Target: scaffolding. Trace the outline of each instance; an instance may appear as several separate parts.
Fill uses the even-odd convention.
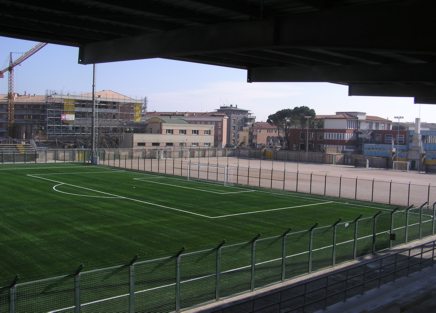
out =
[[[91,93],[82,95],[60,94],[53,92],[47,92],[46,96],[47,118],[47,140],[57,140],[77,146],[89,147],[91,143],[92,119],[92,108],[93,102]],[[147,102],[142,99],[134,99],[109,91],[96,92],[96,131],[97,145],[100,147],[112,147],[117,146],[125,133],[132,132],[136,123],[142,120],[143,105]]]

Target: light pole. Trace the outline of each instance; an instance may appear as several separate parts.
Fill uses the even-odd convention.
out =
[[[312,116],[304,116],[306,120],[306,157],[308,153],[309,136],[309,121],[311,117]]]
[[[398,120],[397,129],[397,140],[396,157],[396,158],[398,162],[399,152],[399,143],[400,127],[399,129],[400,125],[400,120],[404,118],[403,116],[394,116],[394,118]]]

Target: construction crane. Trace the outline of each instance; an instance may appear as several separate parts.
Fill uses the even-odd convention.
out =
[[[15,120],[14,94],[14,67],[21,64],[24,61],[33,55],[48,44],[46,43],[38,43],[32,48],[23,54],[18,58],[14,61],[12,57],[12,52],[10,53],[9,64],[7,67],[0,71],[0,78],[3,78],[5,72],[9,72],[8,81],[8,93],[7,97],[8,107],[8,116],[7,114],[9,135],[12,136],[14,120]]]

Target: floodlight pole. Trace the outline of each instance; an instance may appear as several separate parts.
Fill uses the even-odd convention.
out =
[[[91,164],[95,165],[96,163],[97,165],[96,148],[96,133],[95,129],[96,125],[96,106],[95,91],[95,87],[96,67],[94,62],[92,69],[92,112],[91,133]]]

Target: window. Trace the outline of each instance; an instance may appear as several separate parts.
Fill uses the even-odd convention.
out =
[[[373,129],[373,122],[369,122],[369,129]]]
[[[167,142],[166,144],[167,148],[169,146],[173,146],[173,143],[171,142]]]
[[[145,142],[139,142],[138,141],[137,146],[145,146]]]
[[[375,124],[375,129],[378,130],[379,130],[379,124],[377,121]]]
[[[274,131],[274,129],[267,129],[267,133],[273,133]]]
[[[180,129],[179,131],[179,135],[180,134],[186,135],[186,129]]]
[[[152,146],[160,146],[160,143],[156,142],[154,142],[153,141]]]
[[[205,130],[204,133],[204,135],[211,135],[211,130]]]
[[[199,130],[192,130],[192,134],[195,135],[199,135]]]
[[[199,145],[198,142],[193,142],[191,145],[191,146],[196,147],[200,146]]]
[[[209,147],[212,145],[208,142],[207,142],[205,143],[204,144],[205,147]]]
[[[388,144],[392,143],[392,134],[387,134],[386,133],[384,142]]]
[[[399,145],[400,144],[404,144],[405,142],[405,140],[404,135],[399,135],[397,139]]]
[[[179,143],[180,148],[181,147],[184,147],[185,145],[185,143],[181,142],[183,143]]]
[[[166,134],[173,134],[174,133],[173,129],[166,129]]]

